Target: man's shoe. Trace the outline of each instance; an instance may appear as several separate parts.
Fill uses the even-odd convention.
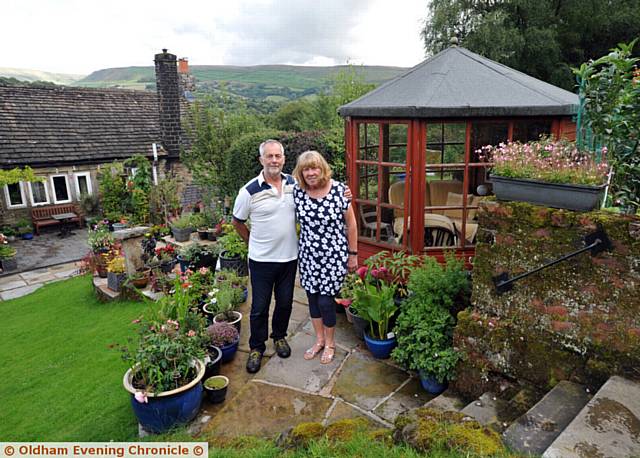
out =
[[[282,358],[288,358],[291,354],[291,349],[290,347],[284,338],[276,340],[274,340],[274,343],[277,355]]]
[[[247,372],[251,373],[255,373],[259,371],[261,367],[261,362],[263,355],[260,351],[256,350],[252,350],[249,355],[246,365]]]

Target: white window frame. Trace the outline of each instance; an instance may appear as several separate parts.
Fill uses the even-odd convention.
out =
[[[50,175],[50,183],[52,191],[52,195],[54,203],[57,204],[68,203],[72,202],[72,198],[71,191],[69,185],[68,175],[63,174]],[[67,191],[68,199],[66,200],[57,200],[55,189],[54,178],[57,177],[64,177]]]
[[[89,195],[93,194],[93,192],[91,180],[91,173],[87,171],[88,172],[82,172],[74,173],[74,178],[76,194],[76,198],[80,201],[81,195],[79,181],[79,177],[81,176],[85,176],[87,181],[87,190]]]
[[[4,189],[5,197],[7,204],[7,208],[10,209],[24,208],[27,207],[27,200],[24,191],[24,183],[21,181],[17,183],[19,187],[22,200],[23,203],[18,205],[12,205],[11,202],[8,189],[8,184],[5,184]]]
[[[50,199],[49,195],[48,190],[46,179],[42,182],[42,183],[44,187],[46,200],[45,202],[35,202],[33,192],[32,183],[30,182],[27,183],[29,191],[30,198],[31,204],[34,207],[38,206],[47,205],[50,203]]]

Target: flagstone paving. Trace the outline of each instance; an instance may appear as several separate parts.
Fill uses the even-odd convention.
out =
[[[288,341],[292,349],[291,357],[284,359],[274,355],[272,343],[268,343],[261,371],[254,375],[248,374],[244,367],[248,353],[249,319],[250,300],[242,306],[243,318],[240,349],[233,361],[222,366],[221,373],[229,377],[231,382],[226,401],[216,406],[205,403],[201,415],[191,424],[191,430],[204,440],[245,435],[273,437],[302,422],[314,421],[326,424],[342,419],[353,418],[364,418],[376,425],[390,427],[398,414],[408,409],[422,405],[433,397],[423,391],[416,377],[393,364],[391,360],[384,361],[373,358],[364,345],[355,335],[344,314],[339,314],[336,335],[337,348],[335,360],[330,364],[322,365],[317,357],[311,361],[303,360],[304,351],[314,343],[313,329],[309,318],[305,292],[297,285]]]
[[[0,300],[4,301],[17,298],[31,293],[43,286],[44,284],[68,278],[79,274],[79,263],[75,262],[71,262],[65,264],[9,275],[0,278]]]

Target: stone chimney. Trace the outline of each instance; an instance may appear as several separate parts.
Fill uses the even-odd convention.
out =
[[[180,107],[180,92],[176,56],[167,52],[167,49],[163,49],[161,54],[156,54],[154,59],[155,65],[156,81],[159,103],[160,126],[163,146],[168,153],[170,157],[179,157],[181,140]]]

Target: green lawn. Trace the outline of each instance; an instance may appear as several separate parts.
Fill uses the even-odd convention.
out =
[[[125,441],[137,438],[137,424],[129,403],[129,397],[121,385],[126,366],[117,350],[108,348],[112,343],[125,343],[128,336],[133,335],[134,327],[130,323],[147,307],[141,303],[120,302],[104,304],[98,302],[93,293],[90,277],[84,276],[47,285],[25,297],[0,303],[3,318],[0,336],[0,359],[2,366],[0,390],[0,437],[5,441]]]

